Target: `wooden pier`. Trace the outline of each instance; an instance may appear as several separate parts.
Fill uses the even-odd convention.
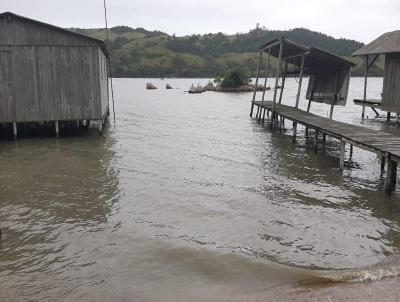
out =
[[[397,164],[400,160],[400,137],[388,133],[367,128],[330,119],[307,112],[300,109],[280,104],[275,104],[274,112],[276,120],[287,119],[293,121],[293,139],[296,140],[297,130],[297,124],[302,125],[308,129],[314,130],[314,146],[316,152],[318,147],[318,139],[321,137],[325,142],[326,136],[330,136],[341,141],[340,162],[340,170],[344,168],[346,144],[350,144],[350,157],[353,151],[353,146],[376,153],[381,157],[381,168],[383,172],[386,162],[387,164],[385,186],[385,190],[389,195],[393,190],[396,184],[397,168]],[[257,112],[256,117],[260,120],[264,120],[266,116],[269,117],[272,111],[273,102],[269,101],[257,101],[253,103],[257,108]]]
[[[286,119],[293,121],[293,140],[295,141],[297,133],[297,125],[303,125],[306,129],[306,136],[311,128],[314,132],[314,150],[318,151],[318,141],[321,135],[324,143],[328,135],[341,141],[340,154],[340,169],[343,170],[345,158],[346,144],[350,144],[350,158],[353,153],[353,146],[376,153],[381,159],[381,171],[385,172],[385,164],[387,164],[385,184],[386,193],[391,194],[395,187],[397,175],[397,164],[400,160],[400,137],[386,133],[351,124],[333,120],[334,106],[345,106],[347,99],[351,69],[356,64],[352,62],[320,49],[305,46],[283,38],[271,41],[261,46],[255,86],[258,87],[259,80],[262,76],[261,72],[263,61],[263,54],[267,54],[266,66],[263,76],[265,89],[269,77],[271,56],[277,59],[276,75],[274,80],[275,84],[269,91],[273,92],[272,101],[266,99],[266,90],[264,89],[260,101],[257,101],[257,89],[254,90],[249,117],[252,117],[256,106],[256,118],[262,122],[268,116],[268,123],[271,129],[277,123],[280,128]],[[288,74],[294,75],[298,84],[296,99],[294,107],[281,104],[285,85],[285,79]],[[312,102],[324,103],[330,106],[329,118],[327,118],[310,113],[310,109]],[[306,97],[308,103],[306,111],[299,109],[302,81],[304,74],[309,75]],[[367,105],[366,92],[362,102],[364,106],[378,106],[377,102],[370,101]]]

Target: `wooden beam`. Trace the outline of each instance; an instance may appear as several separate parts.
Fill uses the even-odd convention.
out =
[[[314,139],[314,152],[317,153],[318,149],[318,134],[319,134],[317,130],[315,130]]]
[[[364,88],[363,101],[365,102],[367,98],[367,89],[368,69],[368,65],[369,55],[366,55],[365,58],[364,78]],[[365,116],[365,104],[363,104],[362,109],[362,118],[366,117]]]
[[[59,137],[59,121],[57,121],[59,120],[55,121],[55,129],[56,137]]]
[[[367,69],[369,70],[375,62],[376,60],[379,56],[379,54],[376,54],[373,58],[368,65]]]
[[[288,64],[285,60],[284,65],[284,66],[282,78],[282,83],[280,93],[279,100],[279,104],[281,104],[282,100],[283,93],[285,86],[286,76],[288,65]]]
[[[301,66],[299,78],[298,91],[296,97],[296,101],[295,108],[298,108],[299,104],[300,97],[302,85],[302,83],[304,71],[305,55],[302,55],[301,60]]]
[[[261,106],[263,106],[264,103],[266,90],[266,86],[269,74],[270,60],[270,49],[268,49],[267,62],[265,72],[264,87],[262,98]],[[263,121],[265,118],[265,108],[264,110]],[[260,118],[261,120],[261,115]]]
[[[253,113],[254,106],[254,102],[256,98],[256,95],[258,86],[258,82],[260,71],[261,64],[263,52],[261,51],[260,50],[259,59],[259,60],[257,68],[257,73],[256,78],[255,87],[253,95],[251,109],[250,113],[250,117],[252,117]]]
[[[18,132],[17,123],[15,122],[12,123],[13,127],[13,135],[15,140],[19,139],[18,138]]]
[[[277,92],[281,70],[282,61],[283,45],[284,45],[283,41],[283,37],[281,37],[280,42],[279,54],[278,61],[278,69],[276,74],[275,85],[273,100],[272,107],[272,114],[270,126],[272,128],[274,122],[275,116],[275,107],[277,96]]]
[[[390,195],[395,188],[397,175],[397,162],[393,160],[392,159],[389,153],[387,156],[387,170],[385,182],[385,192]]]
[[[344,140],[341,140],[340,158],[340,170],[343,170],[344,168],[345,152],[345,148],[346,144]]]

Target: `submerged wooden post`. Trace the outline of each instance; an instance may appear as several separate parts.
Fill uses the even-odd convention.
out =
[[[15,140],[19,139],[18,138],[18,134],[17,123],[15,122],[11,123],[13,124],[13,135]]]
[[[390,122],[391,116],[391,112],[387,112],[387,122]]]
[[[279,47],[278,67],[278,69],[276,75],[275,83],[273,100],[272,105],[272,110],[270,127],[272,128],[274,122],[275,116],[275,107],[277,95],[277,91],[279,82],[279,79],[281,71],[283,48],[283,36],[280,40]]]
[[[364,102],[362,108],[362,118],[364,118],[365,114],[365,104],[367,97],[367,87],[368,71],[368,67],[369,55],[366,55],[365,58],[365,63],[364,80],[364,91],[363,100]]]
[[[387,194],[391,194],[394,189],[395,189],[397,174],[397,162],[393,160],[392,159],[389,153],[387,156],[387,172],[385,182],[385,190]]]
[[[100,136],[102,135],[103,131],[103,120],[101,119],[99,120],[98,121],[98,128]]]
[[[296,97],[296,101],[295,108],[298,108],[299,104],[300,97],[302,85],[303,76],[304,72],[304,69],[305,55],[302,55],[301,60],[301,66],[299,78],[298,91]]]
[[[343,170],[344,168],[345,151],[345,148],[346,144],[344,140],[341,140],[340,158],[340,170]]]
[[[350,144],[350,156],[348,157],[352,158],[353,154],[353,144]]]
[[[317,130],[315,130],[314,141],[314,152],[317,153],[318,149],[318,134],[319,134]]]
[[[59,137],[59,121],[57,121],[59,120],[55,121],[55,127],[56,137]]]
[[[252,117],[254,107],[254,103],[256,98],[256,96],[258,85],[259,76],[260,72],[260,68],[261,64],[263,51],[260,51],[259,60],[257,68],[257,74],[256,78],[255,87],[253,95],[251,109],[250,113],[250,117]]]
[[[293,122],[293,142],[297,141],[296,140],[297,130],[297,123],[295,122]]]

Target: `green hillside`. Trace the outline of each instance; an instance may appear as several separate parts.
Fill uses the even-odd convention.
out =
[[[353,75],[363,75],[363,66],[361,58],[352,58],[351,54],[365,44],[353,40],[341,39],[336,39],[327,35],[301,28],[285,31],[279,31],[257,28],[243,34],[227,35],[221,33],[175,37],[159,31],[148,31],[142,28],[135,29],[125,26],[119,26],[110,28],[108,46],[111,52],[113,76],[118,77],[213,77],[232,67],[237,66],[247,69],[254,76],[258,59],[257,48],[263,43],[282,36],[299,43],[320,48],[352,60],[359,64],[353,71]],[[106,31],[102,29],[72,29],[74,30],[106,40]],[[382,74],[383,66],[383,61],[379,59],[371,71],[371,75],[377,76]]]

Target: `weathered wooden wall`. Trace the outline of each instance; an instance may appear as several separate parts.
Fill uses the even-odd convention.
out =
[[[19,122],[67,120],[101,119],[108,108],[107,81],[106,69],[102,66],[107,60],[105,55],[96,41],[56,29],[45,25],[16,18],[9,20],[0,18],[0,58],[1,62],[0,67],[0,122]],[[11,90],[11,97],[7,97],[6,81],[9,90]]]
[[[382,105],[383,111],[400,113],[400,54],[386,54],[385,59],[384,82],[383,86]]]

